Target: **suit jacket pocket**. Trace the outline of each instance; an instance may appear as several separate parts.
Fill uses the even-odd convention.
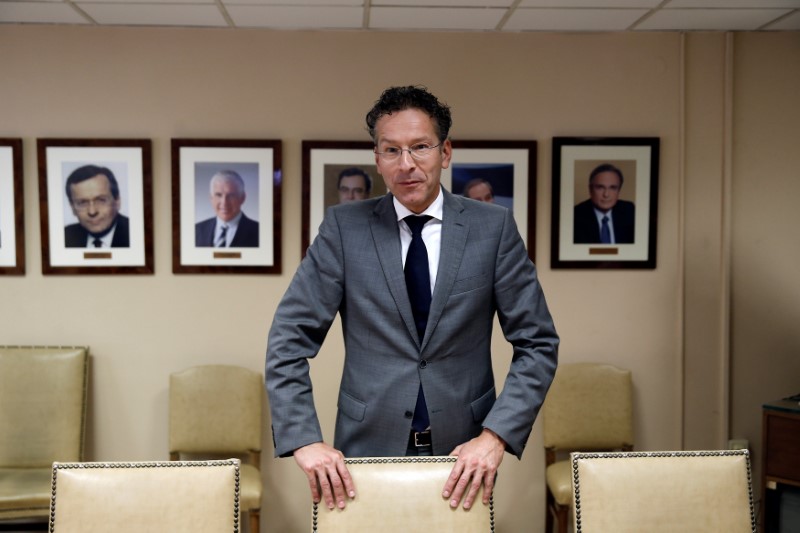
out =
[[[339,395],[338,404],[337,404],[339,411],[352,419],[359,422],[364,420],[366,408],[366,404],[344,392],[342,390]]]
[[[489,277],[486,273],[456,280],[453,285],[450,295],[454,295],[468,292],[485,286],[488,282]]]
[[[485,419],[495,402],[496,398],[495,387],[493,387],[480,397],[472,402],[471,405],[474,421],[480,423]]]

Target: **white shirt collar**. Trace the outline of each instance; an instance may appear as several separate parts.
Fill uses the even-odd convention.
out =
[[[418,215],[428,215],[440,221],[443,220],[443,195],[440,185],[436,199],[421,213]],[[393,202],[397,216],[397,220],[399,221],[410,215],[417,215],[402,204],[397,198],[393,196]]]

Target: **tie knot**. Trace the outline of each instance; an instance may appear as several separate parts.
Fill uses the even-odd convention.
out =
[[[412,233],[412,236],[417,236],[421,235],[422,228],[432,217],[427,215],[419,216],[415,215],[411,215],[404,218],[405,222],[409,227]]]

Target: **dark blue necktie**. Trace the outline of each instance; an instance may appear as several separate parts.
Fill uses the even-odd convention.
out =
[[[600,235],[600,239],[601,243],[610,244],[611,242],[610,230],[608,220],[609,222],[609,218],[606,214],[601,220],[602,220]]]
[[[428,216],[416,216],[412,215],[404,218],[412,233],[412,239],[407,253],[404,271],[407,288],[418,336],[421,344],[426,329],[431,299],[430,274],[427,250],[422,237],[422,229],[424,225],[432,217]],[[412,430],[417,431],[425,431],[430,425],[427,408],[421,385],[412,421]]]

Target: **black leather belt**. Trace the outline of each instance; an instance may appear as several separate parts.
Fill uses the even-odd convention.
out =
[[[410,433],[409,446],[416,447],[429,447],[432,445],[431,434],[431,430],[425,430],[427,431],[417,432],[413,431]]]

